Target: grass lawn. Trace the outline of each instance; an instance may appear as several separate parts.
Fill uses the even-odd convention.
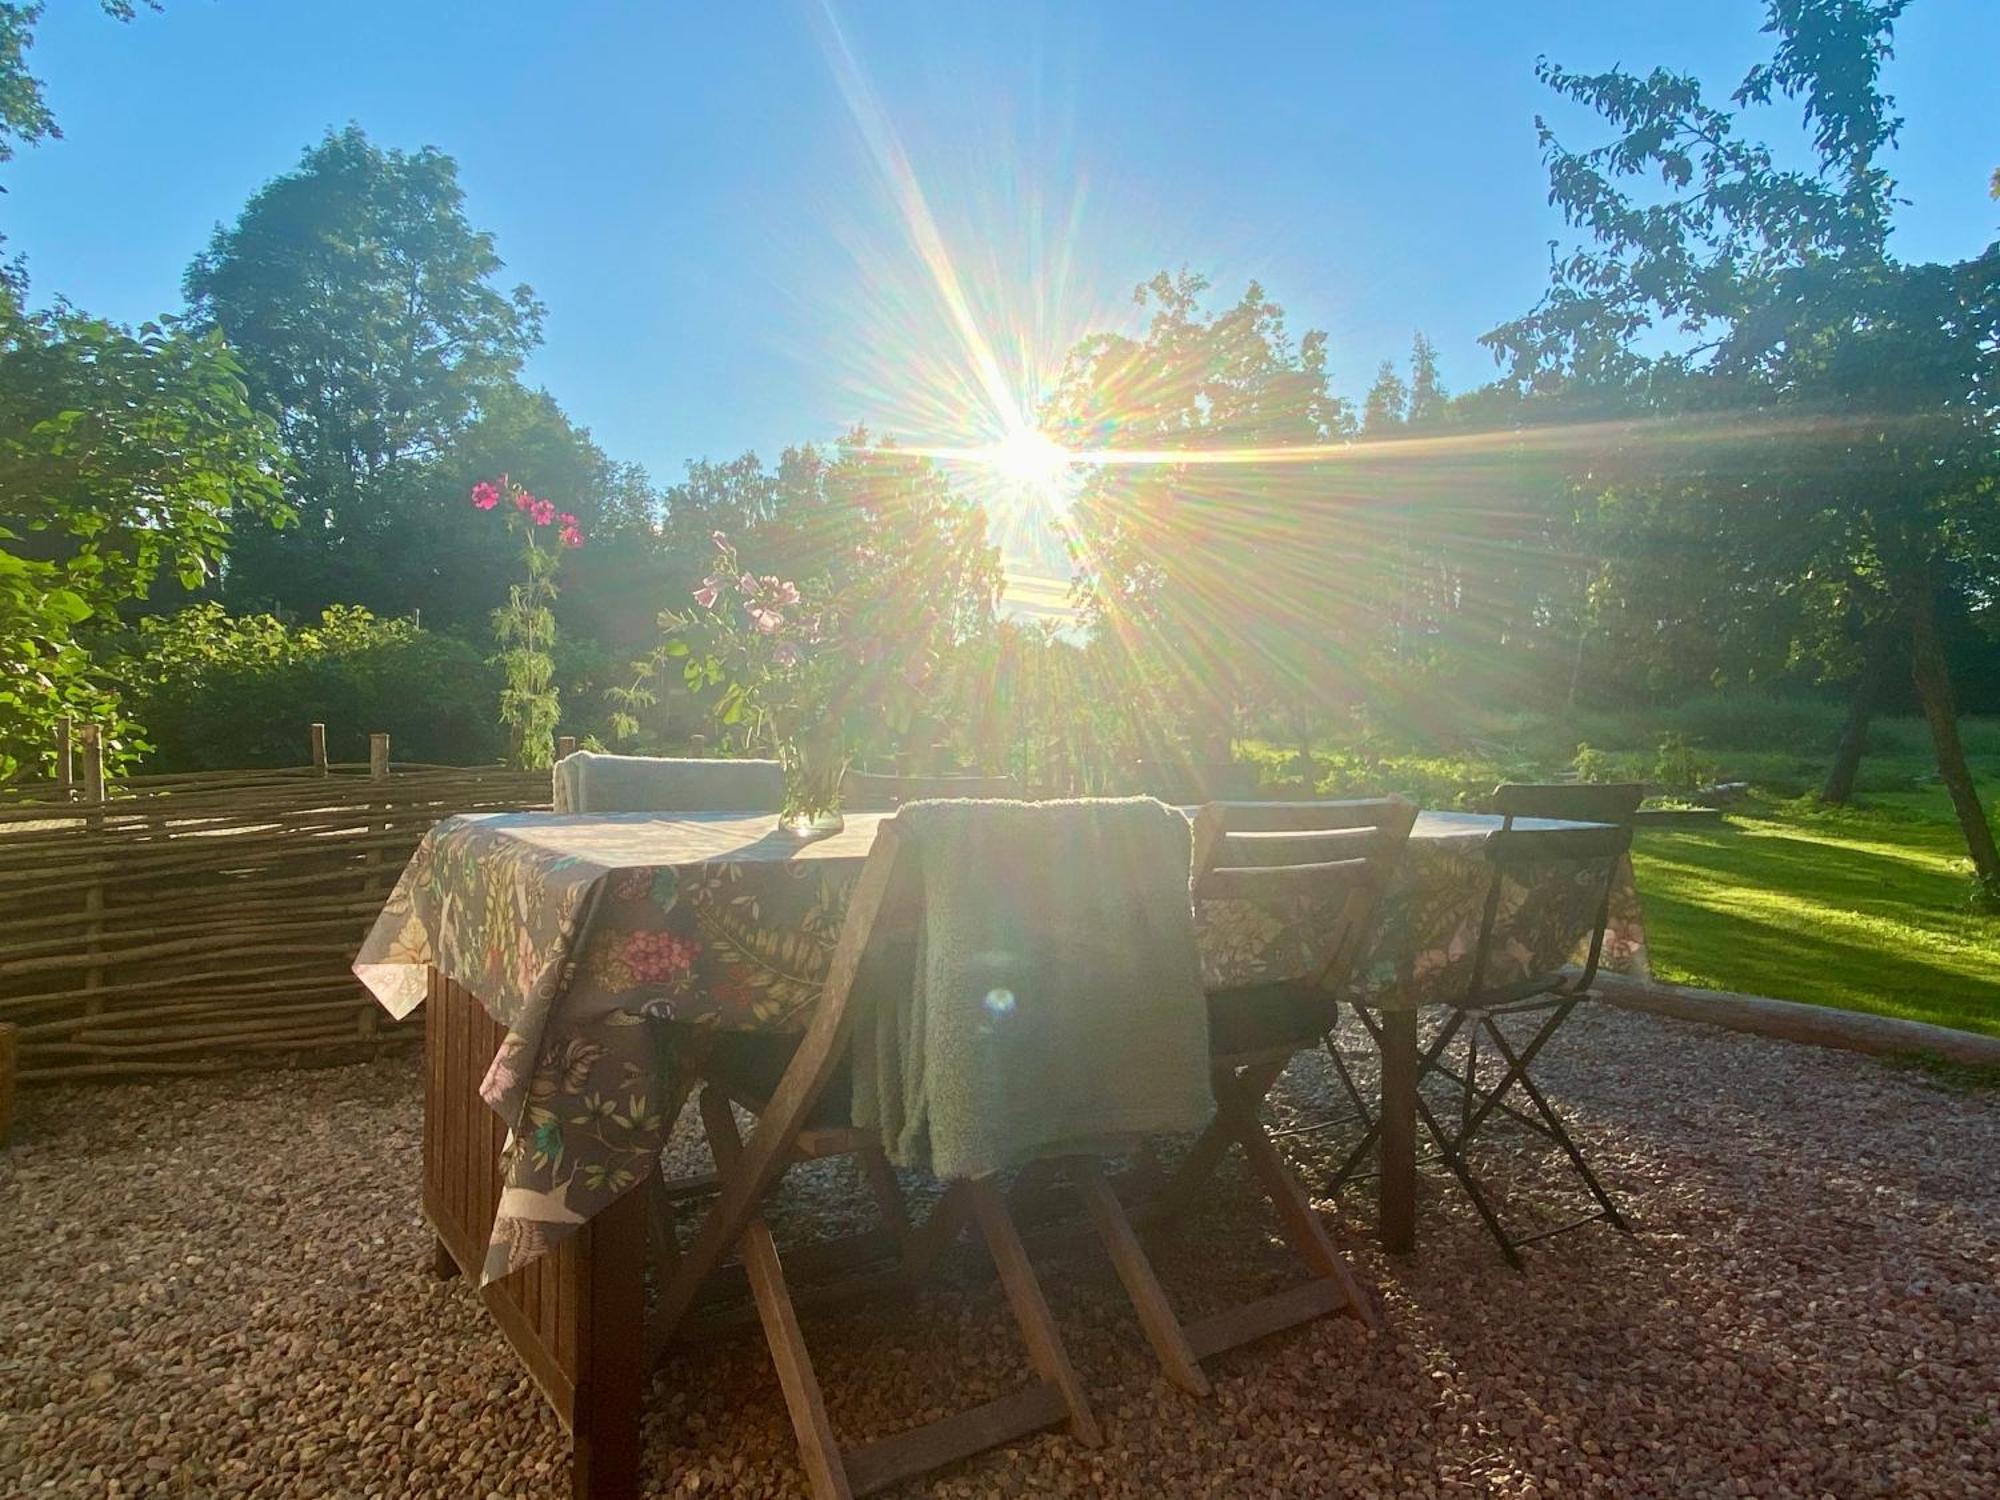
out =
[[[1917,791],[1871,794],[1863,807],[1839,810],[1760,798],[1744,805],[1721,829],[1645,831],[1634,852],[1654,971],[1664,980],[1902,1017],[2000,1036],[2000,918],[1970,907],[1969,861],[1942,788]],[[1979,787],[1991,814],[2000,795],[2000,783],[1988,776]]]

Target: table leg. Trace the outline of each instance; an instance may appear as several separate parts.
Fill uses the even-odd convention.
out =
[[[609,1205],[579,1233],[587,1235],[582,1280],[584,1292],[583,1366],[578,1384],[572,1435],[572,1500],[631,1500],[639,1494],[640,1418],[646,1375],[644,1356],[644,1281],[648,1226],[646,1206],[649,1187],[644,1181]]]
[[[1414,1248],[1416,1183],[1415,1153],[1418,1056],[1417,1016],[1414,1009],[1384,1009],[1382,1015],[1379,1163],[1378,1181],[1380,1230],[1384,1247],[1393,1252],[1408,1252]]]

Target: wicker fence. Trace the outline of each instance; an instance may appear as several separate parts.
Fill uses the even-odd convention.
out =
[[[80,730],[76,769],[56,781],[0,790],[0,1022],[16,1025],[22,1081],[219,1071],[258,1063],[330,1061],[420,1035],[420,1023],[392,1024],[348,971],[353,954],[407,858],[433,823],[453,813],[548,807],[548,773],[391,763],[387,735],[373,735],[369,765],[327,764],[323,729],[314,725],[312,763],[297,769],[135,777],[107,788],[94,732]]]

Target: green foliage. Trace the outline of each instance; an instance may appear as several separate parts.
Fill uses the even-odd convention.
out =
[[[288,493],[303,522],[296,531],[239,547],[226,584],[234,601],[309,611],[338,600],[381,601],[378,571],[399,555],[399,534],[434,489],[424,482],[431,468],[464,433],[487,400],[511,386],[523,357],[538,342],[542,309],[525,285],[505,293],[490,283],[503,266],[490,236],[469,225],[453,159],[435,150],[384,150],[350,126],[306,151],[297,170],[272,180],[251,199],[234,225],[220,229],[186,274],[185,289],[195,317],[223,332],[242,358],[255,401],[276,418],[296,471]]]
[[[308,724],[327,723],[330,753],[337,760],[366,761],[368,733],[389,732],[397,758],[438,762],[491,761],[501,749],[490,711],[499,682],[478,649],[464,640],[421,630],[408,620],[384,620],[355,607],[329,609],[315,625],[293,627],[269,615],[229,616],[218,603],[208,602],[142,622],[137,655],[129,666],[131,708],[155,749],[146,762],[150,771],[298,765],[306,761]]]
[[[0,778],[52,770],[55,722],[66,715],[106,726],[108,762],[115,768],[130,748],[130,728],[118,717],[115,662],[121,630],[119,607],[149,596],[162,574],[186,589],[197,587],[214,574],[233,529],[286,518],[277,493],[282,460],[269,422],[249,408],[236,363],[219,339],[169,322],[128,330],[63,309],[31,315],[21,311],[22,284],[16,279],[0,284]]]
[[[565,551],[583,544],[576,518],[503,476],[497,485],[483,480],[471,491],[471,504],[482,512],[501,508],[508,533],[519,540],[522,579],[511,587],[507,603],[494,611],[491,625],[500,650],[495,660],[504,674],[498,715],[510,734],[510,760],[521,769],[546,769],[554,763],[554,735],[560,721],[560,696],[555,677],[556,624],[553,607],[559,593],[555,581]]]
[[[1579,781],[1593,783],[1607,783],[1617,780],[1614,759],[1608,754],[1585,742],[1579,744],[1569,768],[1573,776]]]
[[[932,463],[869,442],[857,431],[829,457],[809,448],[790,452],[774,477],[752,461],[695,475],[697,503],[681,510],[670,493],[670,526],[733,516],[750,527],[741,541],[716,527],[709,537],[710,570],[690,591],[694,608],[661,613],[661,645],[635,667],[637,680],[619,693],[618,732],[630,738],[673,681],[709,707],[720,728],[741,742],[824,767],[890,749],[915,731],[921,710],[936,702],[942,662],[990,629],[999,576],[981,511],[954,496]]]
[[[1668,792],[1692,792],[1712,783],[1717,775],[1717,766],[1699,753],[1682,733],[1670,731],[1660,739],[1652,766],[1652,782]]]

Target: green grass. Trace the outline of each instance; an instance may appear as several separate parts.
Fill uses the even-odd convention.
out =
[[[1975,911],[1964,842],[1934,771],[1927,731],[1916,718],[1886,718],[1873,725],[1854,809],[1823,809],[1808,797],[1820,784],[1842,714],[1837,703],[1738,693],[1651,711],[1451,715],[1449,740],[1376,728],[1347,737],[1331,733],[1315,745],[1313,791],[1322,796],[1398,790],[1427,807],[1480,806],[1496,781],[1545,779],[1570,773],[1579,743],[1589,743],[1600,778],[1659,781],[1661,736],[1679,734],[1708,778],[1751,782],[1756,792],[1721,827],[1644,831],[1634,855],[1655,971],[1665,980],[1908,1018],[2000,1036],[2000,917]],[[1989,815],[2000,821],[2000,718],[1962,719],[1961,730]],[[1263,740],[1238,745],[1266,783],[1298,784],[1296,748]]]
[[[1963,841],[1941,789],[1934,788],[1869,796],[1864,807],[1837,810],[1759,797],[1721,828],[1645,831],[1634,852],[1654,971],[1665,980],[1896,1016],[2000,1036],[2000,917],[1974,911]],[[2000,783],[1988,777],[1980,789],[1991,809]]]

